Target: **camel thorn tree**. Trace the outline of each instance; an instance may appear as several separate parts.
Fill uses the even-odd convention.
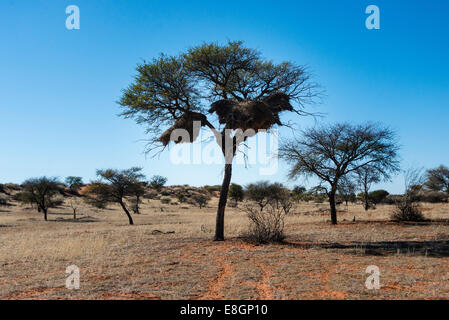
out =
[[[278,115],[283,111],[293,112],[299,115],[305,115],[304,106],[309,103],[320,93],[317,87],[311,80],[306,68],[289,62],[276,63],[263,59],[258,51],[244,46],[242,42],[229,42],[224,45],[213,43],[196,46],[177,56],[162,55],[151,62],[144,62],[137,67],[137,74],[132,84],[125,89],[119,103],[124,109],[121,115],[126,118],[134,118],[138,124],[145,124],[150,138],[148,152],[160,147],[165,148],[171,141],[175,143],[194,142],[200,133],[192,127],[195,121],[199,122],[201,127],[212,131],[225,159],[224,174],[217,212],[215,240],[224,240],[224,215],[232,172],[232,163],[239,146],[247,139],[248,135],[236,135],[235,131],[251,129],[256,134],[258,130],[264,130],[283,125]],[[179,139],[178,130],[187,131],[189,139]]]
[[[394,131],[379,124],[371,123],[356,125],[348,123],[337,123],[339,124],[325,125],[303,131],[301,137],[284,143],[279,150],[281,158],[285,160],[292,165],[289,175],[292,179],[302,176],[315,176],[321,181],[319,188],[325,191],[329,199],[332,224],[337,224],[336,195],[340,181],[345,177],[355,174],[363,168],[368,168],[377,176],[388,179],[390,175],[399,171],[398,153],[399,149]]]

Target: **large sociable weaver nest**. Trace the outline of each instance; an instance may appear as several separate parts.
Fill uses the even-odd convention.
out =
[[[289,97],[283,93],[275,93],[261,100],[243,102],[239,102],[228,99],[219,100],[211,104],[211,108],[207,111],[210,113],[216,113],[220,124],[225,124],[227,129],[231,129],[235,130],[240,129],[244,131],[252,128],[256,134],[258,130],[269,129],[275,124],[282,125],[279,118],[279,113],[283,111],[293,111],[293,107],[291,106]],[[207,120],[203,114],[195,112],[187,112],[182,116],[169,128],[162,134],[159,140],[165,147],[169,143],[172,132],[177,129],[185,129],[190,135],[190,142],[195,141],[198,136],[198,132],[194,132],[193,127],[193,121],[200,121],[203,127]],[[178,143],[188,141],[183,141],[179,138],[173,142]]]

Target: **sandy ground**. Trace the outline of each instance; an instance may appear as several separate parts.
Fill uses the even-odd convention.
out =
[[[401,224],[389,222],[392,206],[382,206],[366,213],[360,205],[340,206],[339,225],[331,227],[326,204],[300,203],[286,220],[286,242],[282,244],[256,245],[246,243],[239,236],[246,230],[247,218],[238,208],[228,208],[226,212],[226,242],[212,242],[215,219],[216,198],[206,208],[200,209],[187,205],[162,205],[157,200],[145,201],[141,215],[134,215],[135,226],[128,225],[126,216],[117,206],[103,211],[81,205],[75,222],[69,206],[51,210],[48,222],[43,221],[42,215],[30,209],[16,205],[8,208],[0,208],[0,299],[449,299],[449,204],[423,204],[425,216],[433,222],[417,224]],[[80,271],[80,290],[66,289],[66,266],[77,265]],[[380,272],[380,290],[369,290],[364,286],[367,278],[366,267],[376,265]]]

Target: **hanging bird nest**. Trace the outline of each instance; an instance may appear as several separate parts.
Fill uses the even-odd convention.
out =
[[[260,130],[265,130],[271,128],[274,124],[282,125],[279,118],[279,113],[283,111],[293,111],[293,107],[291,106],[289,97],[283,93],[275,93],[262,100],[245,102],[237,102],[227,99],[217,101],[212,104],[209,113],[216,113],[220,124],[226,124],[226,128],[235,130],[240,129],[244,132],[249,129],[253,129],[255,134]],[[206,116],[200,113],[194,112],[186,112],[169,128],[158,139],[165,148],[172,140],[176,144],[184,142],[192,142],[196,140],[199,134],[199,130],[194,130],[193,125],[193,121],[200,121],[202,127],[208,122]],[[181,135],[175,136],[173,140],[171,138],[172,132],[177,129],[185,129],[189,134],[189,139],[185,141]]]
[[[173,125],[164,132],[162,134],[158,140],[161,142],[164,147],[170,143],[171,139],[172,132],[177,129],[183,129],[187,131],[189,135],[189,140],[185,141],[182,136],[176,136],[174,140],[173,140],[176,144],[184,142],[191,142],[195,141],[199,134],[199,130],[194,131],[193,125],[194,121],[200,121],[202,127],[204,125],[207,119],[203,114],[195,112],[186,112],[179,118],[176,121]]]
[[[237,129],[244,131],[248,129],[252,129],[256,132],[262,129],[270,129],[274,124],[282,125],[279,118],[279,113],[283,111],[293,111],[293,107],[291,106],[289,97],[283,93],[276,93],[260,101],[238,102],[226,99],[217,101],[212,104],[209,113],[217,113],[220,124],[226,124],[228,128],[236,130]]]

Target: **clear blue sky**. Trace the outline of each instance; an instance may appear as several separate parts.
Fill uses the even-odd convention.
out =
[[[222,166],[170,165],[168,151],[155,160],[144,156],[144,129],[132,121],[116,117],[121,108],[116,104],[122,89],[132,81],[137,63],[150,59],[161,52],[176,54],[193,45],[211,41],[243,40],[249,46],[261,50],[264,56],[275,61],[287,60],[308,65],[327,94],[322,104],[312,107],[309,111],[324,112],[327,116],[322,121],[380,121],[394,128],[401,138],[403,166],[433,167],[444,163],[449,165],[449,20],[449,1],[354,0],[324,1],[199,1],[75,0],[71,1],[1,0],[0,5],[0,151],[0,181],[21,183],[26,178],[43,175],[64,177],[68,175],[80,175],[87,181],[94,178],[96,168],[142,166],[148,176],[160,174],[168,177],[168,184],[221,184]],[[262,179],[256,165],[246,169],[241,166],[234,169],[233,181],[242,184]],[[65,27],[65,7],[72,4],[80,7],[81,29],[68,31]],[[380,7],[381,30],[365,29],[365,9],[370,3]],[[402,192],[402,181],[399,176],[390,184],[381,186],[393,192]],[[279,172],[268,179],[287,183],[285,164],[281,164]],[[313,119],[297,119],[301,127],[314,125]]]

